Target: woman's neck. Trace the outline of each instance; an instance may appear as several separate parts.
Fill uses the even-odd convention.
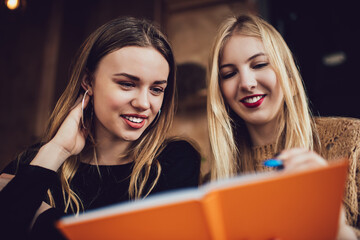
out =
[[[131,143],[123,140],[116,139],[112,139],[105,137],[95,136],[95,140],[96,160],[95,158],[93,148],[87,148],[82,154],[82,162],[90,164],[107,165],[120,165],[128,163],[132,161],[132,159],[125,159],[124,157]]]
[[[271,144],[275,142],[276,140],[278,128],[278,121],[271,121],[271,122],[264,124],[260,125],[256,125],[246,124],[247,126],[252,143],[253,146],[261,146]]]
[[[127,163],[131,161],[130,159],[125,159],[121,156],[124,156],[130,144],[130,142],[120,141],[121,140],[116,141],[108,139],[102,139],[98,141],[97,140],[96,148],[97,160],[99,165],[119,165]]]
[[[126,159],[124,158],[131,143],[131,142],[121,139],[107,130],[95,119],[95,135],[96,157],[96,161],[93,152],[87,152],[84,158],[88,160],[86,162],[91,164],[108,165],[119,165],[128,163],[132,161],[132,159]]]

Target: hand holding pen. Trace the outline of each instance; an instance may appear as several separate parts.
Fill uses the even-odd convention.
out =
[[[283,169],[287,171],[294,171],[303,170],[315,167],[326,166],[328,162],[319,155],[313,151],[303,148],[292,148],[294,149],[285,150],[278,154],[274,156],[274,158],[266,160],[263,164],[268,167],[272,167],[278,170]]]

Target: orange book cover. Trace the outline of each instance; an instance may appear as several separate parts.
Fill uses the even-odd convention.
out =
[[[195,239],[305,239],[335,239],[337,233],[338,221],[344,190],[348,166],[348,162],[345,160],[332,163],[328,166],[309,170],[289,173],[276,172],[247,175],[207,184],[195,189],[188,189],[169,192],[151,196],[145,199],[132,202],[118,204],[86,212],[77,216],[68,216],[61,219],[57,222],[57,226],[67,238],[72,240],[83,239]]]

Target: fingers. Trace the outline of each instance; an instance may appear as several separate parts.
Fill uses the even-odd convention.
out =
[[[89,102],[90,98],[88,94],[86,94],[85,99],[83,94],[82,94],[78,97],[81,98],[82,109],[83,108],[84,110],[87,106]]]
[[[293,171],[304,170],[317,167],[326,166],[328,162],[319,155],[313,151],[303,148],[292,148],[294,149],[284,150],[279,156],[278,154],[277,158],[283,161],[284,166],[285,170],[289,171]]]
[[[82,115],[84,110],[87,106],[89,102],[90,98],[87,94],[85,97],[85,99],[83,94],[81,94],[77,99],[75,102],[74,106],[72,108],[69,113],[69,116],[70,118],[73,117],[75,118],[77,123],[80,124],[81,118],[83,117]]]
[[[83,112],[82,106],[86,106],[90,100],[89,96],[86,96],[83,102],[83,95],[80,95],[76,101],[73,107],[65,118],[53,139],[56,144],[71,152],[73,148],[76,144],[79,139],[86,138],[87,132],[82,126],[81,122],[82,114],[82,110]]]
[[[88,127],[86,127],[85,120],[85,112],[84,114],[85,109],[88,104],[90,100],[90,99],[89,95],[86,95],[86,92],[85,94],[82,98],[81,105],[81,125],[83,132],[84,136],[88,135],[87,134]]]
[[[78,98],[76,100],[73,106],[70,110],[71,111],[76,108],[79,107],[85,109],[87,106],[89,102],[90,98],[88,94],[87,94],[84,99],[84,94],[80,94]]]

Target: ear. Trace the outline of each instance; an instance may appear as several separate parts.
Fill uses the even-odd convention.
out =
[[[93,93],[93,92],[91,80],[88,74],[86,72],[82,78],[81,83],[82,88],[86,91],[87,89],[88,91],[88,93],[91,97]]]

